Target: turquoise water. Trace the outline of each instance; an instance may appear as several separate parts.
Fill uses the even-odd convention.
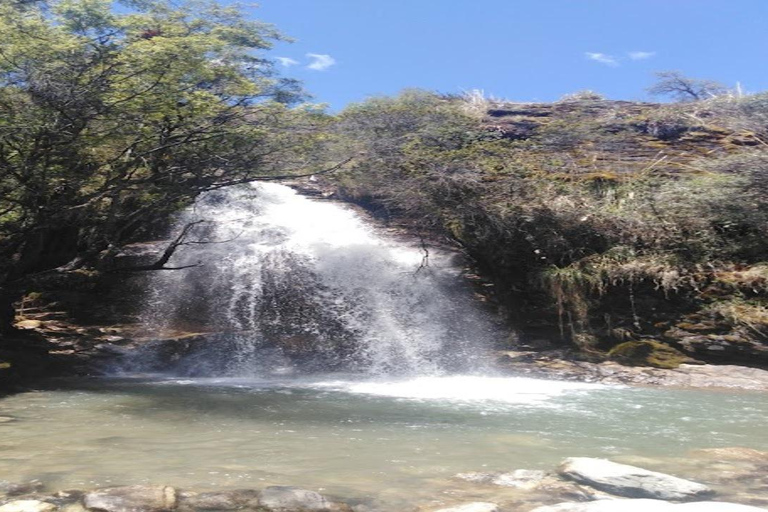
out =
[[[452,478],[456,473],[475,471],[510,471],[516,469],[553,469],[566,456],[600,456],[704,481],[711,476],[690,451],[703,448],[741,446],[768,451],[768,396],[757,393],[732,393],[616,387],[505,377],[429,377],[400,380],[368,380],[343,374],[280,380],[144,378],[100,379],[60,382],[46,389],[0,399],[0,414],[15,420],[0,424],[0,479],[17,480],[39,478],[55,489],[146,483],[159,483],[194,489],[255,488],[277,484],[297,485],[346,498],[368,500],[381,510],[406,510],[412,506],[468,499],[501,500],[515,498],[513,491],[463,482]]]

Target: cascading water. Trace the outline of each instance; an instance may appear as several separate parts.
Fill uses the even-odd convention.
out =
[[[260,184],[208,193],[180,217],[176,231],[195,222],[187,242],[168,265],[190,269],[152,273],[145,322],[153,332],[179,330],[210,333],[174,361],[171,371],[191,375],[258,375],[299,366],[311,370],[339,369],[377,374],[407,374],[434,375],[449,371],[469,372],[479,370],[494,336],[493,323],[473,303],[449,253],[383,238],[352,210],[334,202],[311,200],[280,184]],[[157,357],[158,349],[151,346],[128,364],[133,372]]]

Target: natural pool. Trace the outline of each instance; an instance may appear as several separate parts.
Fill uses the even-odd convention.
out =
[[[699,480],[709,478],[706,468],[690,452],[694,449],[737,446],[768,450],[768,397],[763,394],[617,387],[506,377],[453,376],[379,380],[348,375],[322,375],[311,377],[258,380],[244,379],[106,378],[56,382],[47,389],[10,396],[0,400],[0,415],[14,419],[0,424],[0,480],[40,479],[54,489],[79,488],[145,483],[166,484],[189,489],[261,488],[267,485],[297,485],[344,498],[368,502],[373,510],[408,510],[415,505],[470,500],[504,501],[515,497],[512,490],[454,480],[455,473],[475,471],[508,471],[516,469],[553,469],[566,456],[604,457]]]

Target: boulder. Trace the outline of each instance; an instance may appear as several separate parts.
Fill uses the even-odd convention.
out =
[[[733,503],[717,502],[697,502],[681,504],[675,504],[660,500],[646,499],[618,499],[597,501],[585,503],[577,503],[573,502],[535,508],[531,512],[765,512],[765,509]]]
[[[473,502],[447,508],[442,508],[433,512],[498,512],[499,509],[497,504],[485,502]]]
[[[576,482],[587,485],[614,495],[632,498],[646,498],[682,501],[700,499],[715,493],[710,488],[704,485],[665,474],[646,470],[638,467],[615,463],[604,459],[580,457],[566,459],[558,469],[560,475]]]
[[[136,486],[120,487],[101,489],[87,493],[84,498],[85,508],[107,512],[158,512],[169,511],[175,508],[177,503],[176,491],[173,487],[163,486]]]
[[[260,506],[274,512],[297,512],[320,511],[338,511],[349,510],[346,506],[333,503],[325,497],[317,492],[290,486],[271,486],[263,490],[259,496],[259,502]]]
[[[58,508],[54,505],[46,502],[35,500],[16,500],[7,503],[4,505],[0,506],[0,512],[53,512]]]
[[[259,495],[258,491],[252,490],[234,490],[230,491],[195,493],[182,493],[179,497],[179,505],[178,509],[183,512],[190,511],[225,511],[247,509],[256,509],[259,504]]]

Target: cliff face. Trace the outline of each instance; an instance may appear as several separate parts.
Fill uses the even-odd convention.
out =
[[[480,291],[496,304],[522,333],[521,344],[533,347],[571,346],[587,357],[612,357],[628,364],[659,364],[655,348],[674,350],[678,355],[674,365],[687,359],[768,367],[768,293],[766,176],[768,172],[768,101],[764,95],[671,105],[600,100],[567,101],[549,104],[488,104],[484,110],[453,100],[431,102],[430,111],[419,114],[419,106],[429,100],[408,95],[349,113],[342,123],[347,136],[363,141],[365,155],[350,172],[330,178],[342,196],[378,212],[381,217],[409,224],[418,230],[446,235],[472,257],[485,281]],[[380,125],[374,136],[368,126],[378,118]]]

